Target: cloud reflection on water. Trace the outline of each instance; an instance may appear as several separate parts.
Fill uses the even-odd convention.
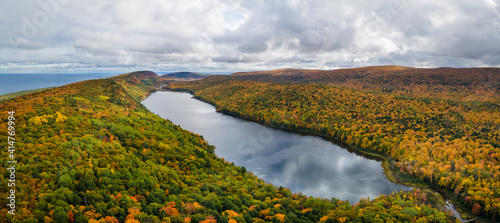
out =
[[[215,112],[215,108],[211,105],[191,98],[191,94],[174,92],[157,92],[142,102],[148,109],[192,132],[202,135],[208,142],[216,147],[215,151],[218,156],[247,169],[266,181],[274,185],[288,187],[295,193],[301,192],[306,195],[325,198],[335,198],[356,202],[368,196],[372,198],[376,197],[380,194],[386,194],[396,190],[408,190],[405,186],[395,184],[387,180],[383,173],[383,169],[380,162],[368,159],[349,152],[330,142],[318,137],[301,135],[273,129]]]

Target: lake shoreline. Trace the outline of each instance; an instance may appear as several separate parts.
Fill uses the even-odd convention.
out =
[[[290,128],[285,126],[278,126],[270,125],[267,123],[252,119],[241,115],[237,113],[228,111],[224,109],[219,109],[216,104],[196,95],[192,91],[188,90],[180,89],[163,89],[160,91],[166,91],[179,92],[190,93],[196,99],[201,101],[212,105],[216,108],[219,113],[239,118],[244,120],[249,121],[260,124],[264,126],[289,132],[296,133],[303,135],[316,136],[329,141],[352,153],[374,160],[383,162],[382,164],[386,176],[391,182],[407,186],[415,187],[419,187],[419,185],[409,183],[397,180],[396,174],[394,168],[390,168],[391,166],[389,162],[390,158],[388,155],[383,154],[372,151],[368,151],[350,146],[327,135],[311,131],[299,129]],[[383,165],[384,161],[387,165]]]
[[[411,191],[411,187],[406,186],[392,182],[385,177],[380,157],[370,157],[353,150],[347,150],[345,146],[340,146],[325,138],[303,133],[268,127],[254,121],[218,112],[212,104],[196,99],[188,92],[159,91],[142,102],[152,112],[179,125],[183,128],[201,135],[212,145],[216,147],[216,154],[239,166],[244,166],[267,182],[289,188],[295,193],[302,193],[309,196],[328,199],[335,198],[348,200],[352,205],[367,197],[376,198],[383,194],[391,194],[392,192]]]
[[[284,131],[303,135],[320,137],[337,145],[351,153],[373,160],[380,161],[382,166],[385,177],[390,181],[397,184],[417,188],[431,195],[430,204],[442,211],[448,211],[447,207],[447,202],[451,202],[455,208],[451,210],[457,211],[460,215],[464,215],[468,218],[474,218],[471,214],[463,211],[462,205],[451,192],[435,186],[418,179],[413,176],[399,172],[392,162],[391,156],[372,151],[366,150],[348,145],[327,135],[304,129],[299,129],[282,126],[277,126],[264,122],[252,119],[227,110],[218,108],[216,104],[201,97],[196,95],[193,91],[185,89],[171,89],[167,86],[157,91],[183,92],[191,94],[193,98],[211,105],[216,108],[216,112],[259,124],[263,126]]]

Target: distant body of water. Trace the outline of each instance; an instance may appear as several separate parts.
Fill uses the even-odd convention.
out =
[[[81,81],[93,79],[106,78],[117,75],[119,74],[115,74],[79,73],[59,73],[55,74],[45,73],[0,73],[0,95],[21,91],[41,88],[52,87],[60,86]]]

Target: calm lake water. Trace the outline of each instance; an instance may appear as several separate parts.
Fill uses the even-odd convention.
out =
[[[381,162],[365,158],[350,152],[328,141],[318,137],[301,135],[271,128],[216,112],[215,107],[211,105],[192,98],[192,94],[176,92],[156,92],[142,102],[149,110],[163,118],[167,119],[187,130],[202,135],[208,142],[216,147],[215,154],[239,166],[244,166],[262,179],[274,185],[288,187],[295,193],[301,192],[306,195],[325,198],[336,198],[354,203],[365,197],[375,198],[382,194],[389,194],[393,191],[406,190],[411,188],[390,182],[383,173]]]

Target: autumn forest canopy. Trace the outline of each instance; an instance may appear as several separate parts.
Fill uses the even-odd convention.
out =
[[[500,68],[471,68],[465,69],[447,68],[427,69],[393,66],[384,66],[326,71],[289,69],[270,71],[236,73],[229,76],[212,76],[196,82],[170,84],[169,89],[187,90],[193,93],[196,97],[215,105],[219,111],[257,121],[273,127],[317,134],[345,143],[359,150],[377,153],[387,157],[392,167],[404,174],[420,180],[428,185],[449,191],[474,214],[487,216],[496,220],[500,211],[500,167],[499,163],[500,105]]]
[[[7,135],[8,111],[15,111],[17,176],[16,215],[8,214],[7,199],[0,199],[1,222],[406,222],[455,222],[455,218],[432,205],[432,192],[417,189],[361,200],[354,204],[336,199],[313,198],[300,194],[293,194],[286,188],[265,183],[243,167],[236,166],[214,155],[214,149],[203,138],[149,112],[139,101],[163,85],[172,90],[188,90],[198,98],[215,105],[219,111],[253,120],[273,127],[318,134],[344,143],[356,149],[373,153],[386,157],[390,165],[399,172],[433,187],[449,191],[474,214],[484,219],[499,219],[500,209],[500,69],[490,68],[456,69],[449,68],[425,69],[390,66],[327,71],[309,70],[286,70],[240,73],[227,76],[217,75],[190,82],[174,82],[147,71],[129,73],[110,78],[86,81],[24,95],[0,102],[1,133]],[[0,192],[4,198],[8,193],[8,177],[3,177]],[[2,176],[8,176],[8,168],[1,168]],[[1,157],[8,157],[8,150],[1,150]],[[7,142],[2,140],[2,148],[7,148]],[[0,160],[7,167],[6,159]]]

